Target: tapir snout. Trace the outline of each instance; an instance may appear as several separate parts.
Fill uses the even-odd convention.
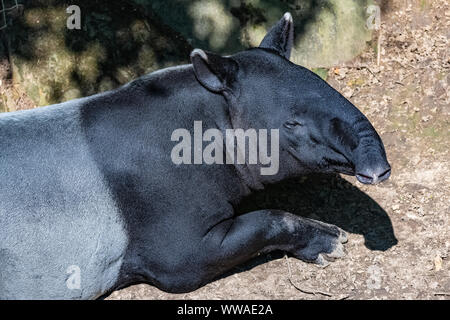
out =
[[[357,180],[364,184],[376,184],[386,180],[390,177],[391,171],[391,167],[386,158],[385,151],[380,139],[375,146],[373,145],[369,147],[361,148],[357,148],[361,150],[357,152],[360,153],[355,164],[355,173]]]
[[[386,162],[387,163],[383,166],[378,166],[374,168],[367,167],[357,173],[356,172],[356,177],[361,183],[368,184],[376,184],[388,179],[389,178],[391,173],[391,169],[390,165]]]

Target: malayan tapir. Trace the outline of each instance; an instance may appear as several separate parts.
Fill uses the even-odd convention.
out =
[[[283,249],[299,259],[323,265],[344,254],[345,233],[336,226],[296,216],[288,212],[268,209],[237,215],[235,209],[243,198],[269,184],[313,172],[337,172],[353,175],[364,184],[375,184],[388,178],[391,170],[380,137],[366,117],[353,105],[314,73],[289,61],[293,40],[293,20],[288,12],[264,37],[259,47],[225,57],[197,49],[190,56],[192,64],[169,68],[146,75],[116,90],[51,106],[0,115],[0,299],[93,299],[133,283],[146,282],[168,292],[189,292],[213,280],[226,271],[258,254]],[[171,155],[177,142],[172,139],[173,132],[181,127],[192,132],[196,121],[201,121],[203,129],[251,129],[278,130],[279,148],[279,164],[275,174],[261,174],[262,163],[209,164],[175,163]]]

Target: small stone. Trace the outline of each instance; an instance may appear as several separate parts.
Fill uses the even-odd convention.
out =
[[[442,270],[442,266],[443,262],[442,257],[441,259],[440,255],[437,255],[434,259],[434,261],[435,271],[439,271]]]
[[[429,88],[425,89],[424,93],[428,96],[432,96],[434,93],[433,89],[432,88]]]
[[[397,36],[395,40],[399,42],[404,42],[406,40],[406,36],[405,34],[401,34]]]
[[[346,87],[343,91],[343,95],[347,98],[351,98],[353,96],[354,92],[354,90],[348,87]]]

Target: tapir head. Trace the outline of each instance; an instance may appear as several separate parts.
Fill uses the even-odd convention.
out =
[[[266,35],[258,48],[253,48],[228,57],[224,57],[197,49],[192,52],[191,59],[197,80],[207,89],[214,93],[223,95],[228,103],[231,122],[235,128],[279,129],[280,143],[280,168],[283,164],[291,169],[297,166],[303,172],[339,172],[356,176],[359,181],[366,184],[374,184],[387,179],[391,171],[381,139],[368,119],[351,103],[314,73],[289,61],[290,54],[293,43],[293,22],[290,14],[286,13],[283,17]]]

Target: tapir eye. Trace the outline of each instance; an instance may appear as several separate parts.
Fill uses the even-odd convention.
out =
[[[296,120],[290,120],[286,122],[285,121],[284,126],[287,128],[291,129],[298,126],[302,126],[302,124]]]

